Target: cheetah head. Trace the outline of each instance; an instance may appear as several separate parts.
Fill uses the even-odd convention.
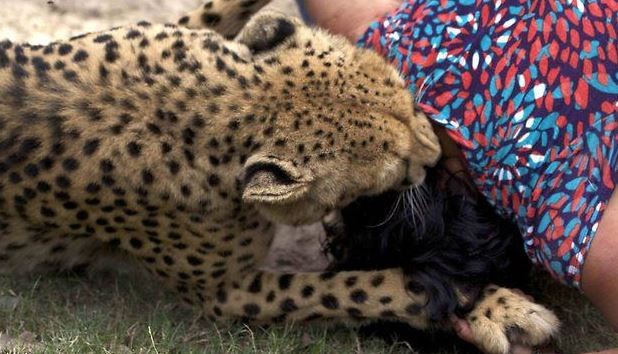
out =
[[[256,104],[270,119],[264,129],[270,133],[262,138],[262,147],[247,159],[240,176],[243,202],[255,205],[261,213],[274,222],[297,225],[318,221],[331,210],[342,208],[360,196],[377,194],[389,189],[405,188],[422,183],[425,177],[425,168],[435,164],[440,154],[439,142],[428,120],[422,113],[415,111],[412,97],[396,70],[377,54],[356,47],[345,39],[322,30],[308,27],[296,20],[276,13],[268,13],[254,17],[236,39],[248,47],[256,64],[263,68],[265,79],[273,83]]]

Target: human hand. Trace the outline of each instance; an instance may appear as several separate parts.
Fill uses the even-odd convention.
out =
[[[326,29],[333,33],[342,35],[354,42],[363,34],[372,22],[401,5],[402,0],[383,0],[361,1],[337,0],[304,0],[306,9],[313,22],[318,26]]]
[[[469,324],[466,320],[460,318],[454,317],[451,320],[451,324],[455,332],[459,338],[478,347]],[[516,344],[512,346],[511,354],[535,354],[540,352],[536,351],[531,347]],[[545,353],[544,351],[539,353]]]

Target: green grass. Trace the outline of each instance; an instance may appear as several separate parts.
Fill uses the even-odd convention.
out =
[[[20,279],[0,277],[0,330],[12,338],[25,338],[8,344],[0,342],[0,352],[9,348],[9,352],[66,353],[298,353],[330,353],[339,348],[345,353],[354,351],[394,353],[405,352],[406,346],[386,346],[379,340],[360,340],[354,331],[347,329],[328,330],[320,327],[301,327],[283,326],[266,328],[237,325],[219,327],[200,319],[199,315],[180,305],[173,295],[163,292],[152,278],[146,277],[147,281],[135,275],[108,275],[97,275],[90,279],[73,275],[37,277]]]
[[[559,284],[546,275],[537,274],[534,278],[535,299],[554,310],[562,322],[561,334],[558,340],[558,347],[565,353],[577,353],[592,352],[612,348],[618,348],[618,336],[591,303],[578,292],[563,286]]]
[[[174,297],[162,290],[154,279],[133,274],[106,274],[87,277],[72,275],[18,278],[0,277],[0,334],[0,353],[257,353],[399,353],[410,352],[405,344],[388,344],[376,339],[359,338],[355,331],[343,328],[325,328],[317,326],[279,326],[266,328],[237,325],[217,326],[200,319],[199,314],[182,307]],[[596,311],[575,292],[549,285],[548,279],[542,278],[537,282],[543,293],[541,300],[556,310],[564,323],[563,333],[558,344],[565,353],[574,353],[618,346],[618,337],[605,325]]]

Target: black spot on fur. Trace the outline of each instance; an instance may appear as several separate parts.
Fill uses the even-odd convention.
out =
[[[51,186],[47,183],[43,181],[41,181],[37,183],[37,190],[42,193],[46,193],[50,191],[51,190]]]
[[[379,287],[384,281],[384,276],[379,274],[379,275],[374,276],[371,281],[371,285],[374,287]]]
[[[363,316],[363,312],[356,308],[347,308],[346,311],[350,317],[358,319],[361,319]]]
[[[99,165],[101,172],[105,173],[109,173],[113,171],[114,170],[114,166],[112,161],[108,159],[102,159]]]
[[[195,256],[189,256],[187,257],[187,261],[190,265],[194,266],[197,266],[203,264],[203,260]]]
[[[245,314],[250,317],[254,317],[258,315],[260,312],[261,311],[259,306],[258,305],[253,303],[249,303],[244,305],[243,308]]]
[[[356,303],[359,304],[365,303],[367,301],[368,297],[367,293],[363,290],[362,289],[358,289],[354,291],[350,294],[350,296],[351,300]]]
[[[39,169],[37,165],[30,163],[24,167],[24,172],[27,176],[31,177],[35,177],[39,175]]]
[[[130,241],[131,248],[132,247],[136,249],[141,249],[143,246],[143,242],[140,240],[136,238],[131,238]]]
[[[315,288],[309,284],[302,289],[301,294],[303,298],[307,298],[311,297],[314,293],[315,292]]]
[[[126,34],[125,38],[128,39],[133,39],[141,36],[143,34],[139,31],[135,30],[131,30]]]
[[[119,46],[117,42],[113,40],[109,41],[105,44],[105,60],[110,63],[112,63],[116,61],[119,57],[118,48]]]
[[[71,186],[71,181],[67,176],[61,175],[57,177],[56,178],[56,184],[59,188],[66,189],[70,188]]]
[[[69,172],[74,171],[79,167],[79,163],[76,159],[72,158],[68,158],[63,161],[62,165],[65,171]]]
[[[248,291],[252,293],[259,293],[262,289],[262,279],[263,273],[258,273],[254,278],[250,284],[248,288]]]
[[[131,142],[127,144],[127,150],[130,156],[135,157],[136,157],[140,156],[142,148],[141,144],[138,143],[134,141]]]
[[[352,287],[357,284],[358,278],[355,276],[349,276],[345,281],[345,285],[348,287]]]
[[[77,63],[80,62],[85,61],[88,57],[89,56],[87,52],[85,50],[81,49],[74,54],[73,58],[73,62]]]
[[[281,302],[280,307],[281,311],[285,312],[286,313],[292,312],[298,310],[298,306],[295,303],[293,299],[289,298],[287,298]]]
[[[40,77],[42,78],[45,74],[45,73],[51,69],[51,65],[42,58],[37,56],[32,58],[32,65],[34,66],[35,70]]]
[[[216,300],[220,303],[226,303],[227,301],[227,294],[224,289],[219,289],[216,294]]]
[[[65,55],[69,54],[72,50],[73,49],[72,45],[68,44],[61,44],[58,49],[58,54],[61,55]]]
[[[10,61],[10,60],[5,50],[0,50],[0,68],[5,68],[9,65]]]
[[[384,296],[379,299],[379,302],[384,305],[388,304],[392,302],[392,298],[388,296]]]
[[[285,275],[281,275],[278,280],[279,289],[281,290],[285,290],[289,289],[294,276],[293,274],[283,274]]]
[[[21,80],[28,77],[29,75],[27,71],[20,65],[16,64],[14,64],[11,69],[12,74],[17,80]]]
[[[142,170],[142,180],[144,184],[148,185],[153,183],[154,181],[154,177],[151,171],[147,169],[143,169],[145,170]]]
[[[96,138],[94,138],[86,141],[83,147],[83,151],[84,155],[89,156],[95,153],[98,149],[100,144],[100,140]]]
[[[94,38],[93,41],[95,43],[104,43],[114,38],[111,35],[107,34],[103,34]]]
[[[331,294],[327,294],[323,296],[322,295],[321,301],[322,305],[326,308],[332,310],[338,309],[339,307],[339,302],[337,298],[333,295]]]

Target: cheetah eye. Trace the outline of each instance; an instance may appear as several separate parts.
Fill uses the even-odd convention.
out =
[[[242,185],[246,186],[256,179],[263,178],[272,179],[275,183],[279,184],[288,185],[294,183],[293,178],[283,169],[279,166],[273,163],[264,162],[260,162],[254,164],[247,167]]]
[[[243,171],[239,177],[243,190],[243,200],[247,202],[278,203],[290,202],[298,199],[305,195],[309,190],[310,183],[312,179],[310,171],[294,166],[290,163],[273,158],[264,157],[260,158],[256,157],[248,160]]]

